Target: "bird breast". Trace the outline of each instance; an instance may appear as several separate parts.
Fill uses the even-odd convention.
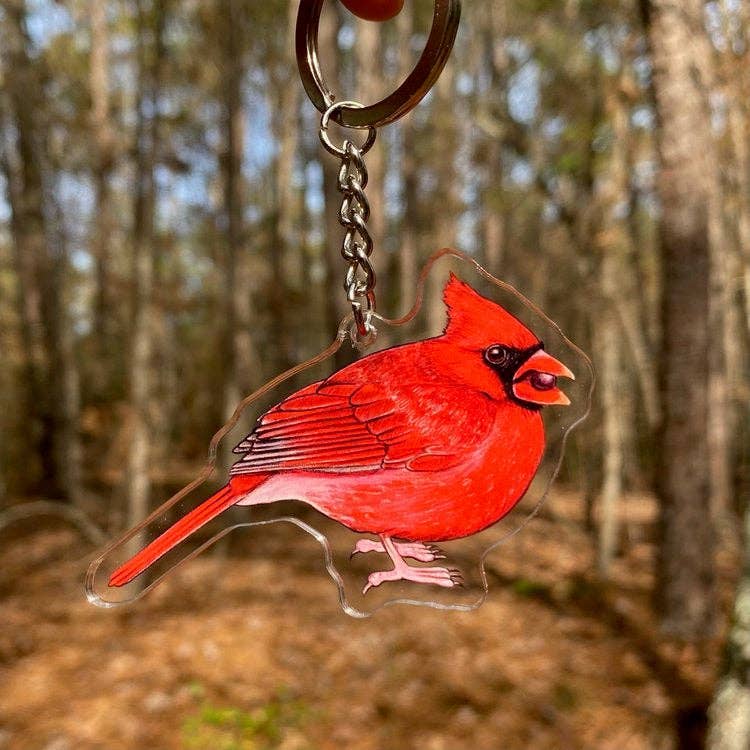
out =
[[[510,511],[523,496],[538,469],[544,449],[544,432],[540,414],[513,406],[499,410],[492,429],[474,445],[467,445],[465,455],[457,465],[438,471],[414,471],[404,467],[378,469],[373,471],[340,473],[305,471],[274,474],[240,503],[252,505],[285,500],[299,500],[357,532],[379,534],[417,541],[441,541],[469,536],[495,523]]]

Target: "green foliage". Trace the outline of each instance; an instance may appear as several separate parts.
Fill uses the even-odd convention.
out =
[[[548,593],[549,587],[544,583],[524,578],[517,578],[512,585],[513,591],[520,596],[531,597],[542,595]]]
[[[182,731],[183,747],[187,750],[272,750],[279,748],[289,730],[302,725],[309,715],[309,709],[303,701],[294,699],[281,689],[268,703],[250,710],[234,707],[221,707],[205,701],[198,711],[183,722]],[[191,693],[197,698],[203,698],[203,687],[194,683],[191,687]]]
[[[541,14],[556,10],[560,3],[555,0],[519,0],[516,4],[520,11],[531,14]]]
[[[580,152],[572,151],[567,151],[559,156],[555,165],[557,172],[561,174],[574,175],[578,174],[584,165],[584,157]]]

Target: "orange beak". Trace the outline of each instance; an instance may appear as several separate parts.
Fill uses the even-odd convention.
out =
[[[566,366],[544,351],[540,349],[525,361],[515,373],[512,389],[515,396],[520,400],[545,406],[552,405],[570,405],[570,400],[557,386],[557,377],[564,377],[575,380],[575,376]]]

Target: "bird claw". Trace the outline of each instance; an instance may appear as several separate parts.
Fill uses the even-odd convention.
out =
[[[463,586],[463,577],[459,569],[442,567],[412,567],[404,561],[407,557],[424,563],[446,558],[440,548],[434,544],[428,543],[404,541],[399,542],[387,537],[381,537],[381,541],[365,538],[358,541],[349,559],[360,553],[377,552],[388,554],[394,566],[392,570],[372,572],[369,576],[363,590],[363,596],[371,589],[389,581],[395,582],[401,580],[436,585],[446,588]]]
[[[464,587],[464,580],[460,571],[455,568],[430,567],[416,568],[404,565],[389,571],[379,571],[370,574],[362,592],[364,596],[370,589],[378,586],[387,581],[397,581],[401,580],[436,585],[446,588]]]
[[[427,544],[420,542],[393,542],[395,549],[401,557],[413,559],[419,562],[427,563],[446,558],[441,549],[437,546],[433,544]],[[374,552],[381,553],[386,553],[387,551],[381,542],[369,539],[361,539],[357,543],[349,557],[350,562],[357,554]]]

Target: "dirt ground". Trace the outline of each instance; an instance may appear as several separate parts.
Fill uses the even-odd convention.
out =
[[[653,505],[647,498],[630,498],[625,504],[624,552],[608,585],[596,581],[592,543],[580,526],[580,499],[562,494],[550,498],[544,514],[492,558],[489,600],[475,613],[448,613],[402,606],[388,609],[365,621],[349,619],[337,606],[334,586],[323,573],[317,555],[287,550],[291,560],[281,564],[269,547],[233,544],[226,555],[206,554],[186,565],[137,604],[127,609],[101,610],[85,602],[81,575],[94,550],[65,522],[43,519],[16,525],[0,535],[0,750],[176,749],[199,750],[467,749],[528,748],[665,749],[678,747],[676,727],[683,733],[681,747],[697,746],[718,660],[720,638],[699,648],[680,645],[657,631],[647,603],[651,585]],[[727,579],[731,579],[732,559],[726,559]]]

